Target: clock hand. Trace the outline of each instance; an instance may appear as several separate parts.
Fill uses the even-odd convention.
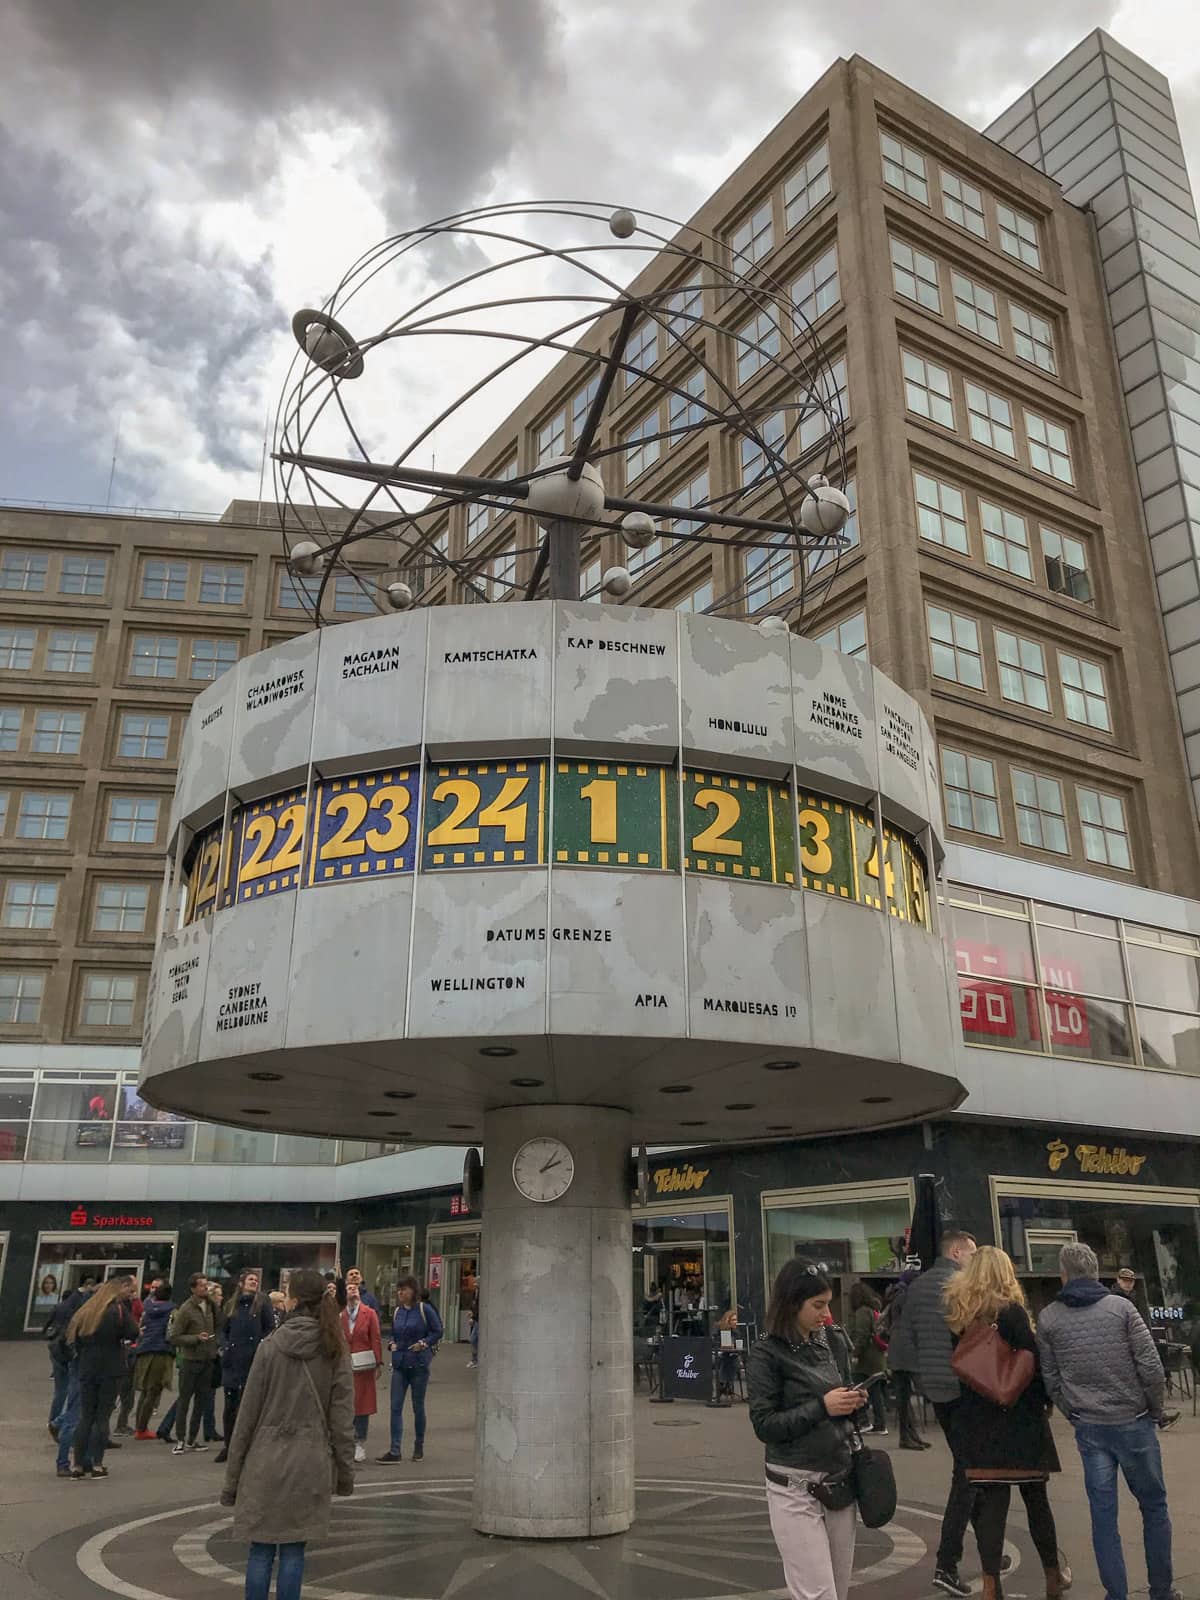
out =
[[[561,1158],[556,1156],[551,1160],[540,1168],[540,1172],[544,1173],[560,1163]]]

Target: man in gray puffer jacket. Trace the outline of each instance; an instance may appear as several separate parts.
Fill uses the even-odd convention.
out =
[[[1151,1600],[1179,1600],[1173,1582],[1170,1518],[1156,1424],[1162,1415],[1165,1387],[1163,1367],[1144,1321],[1130,1301],[1100,1285],[1097,1256],[1087,1245],[1064,1245],[1059,1258],[1064,1289],[1038,1319],[1037,1338],[1043,1381],[1052,1400],[1074,1425],[1091,1513],[1093,1546],[1107,1600],[1128,1600],[1128,1584],[1118,1524],[1118,1467],[1141,1510]]]

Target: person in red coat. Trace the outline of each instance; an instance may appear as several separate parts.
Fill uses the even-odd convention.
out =
[[[365,1443],[368,1435],[369,1419],[377,1410],[377,1384],[383,1371],[380,1325],[376,1312],[361,1299],[360,1283],[348,1277],[346,1288],[347,1304],[341,1315],[342,1328],[350,1351],[354,1389],[354,1408],[355,1462],[362,1462],[366,1460]]]

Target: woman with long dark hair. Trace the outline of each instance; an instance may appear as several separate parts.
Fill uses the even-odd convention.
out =
[[[767,1499],[772,1529],[783,1565],[788,1594],[794,1600],[847,1600],[855,1547],[856,1507],[852,1499],[841,1509],[827,1509],[812,1491],[813,1486],[845,1475],[851,1466],[852,1417],[868,1402],[865,1392],[851,1386],[849,1343],[840,1329],[827,1322],[833,1287],[819,1268],[794,1260],[787,1262],[776,1279],[766,1317],[766,1335],[752,1348],[747,1361],[749,1407],[753,1429],[766,1448]]]
[[[857,1383],[886,1373],[886,1353],[879,1343],[879,1315],[882,1305],[880,1298],[868,1284],[859,1279],[851,1288],[849,1302],[851,1314],[848,1330],[851,1340],[853,1356],[853,1372]],[[885,1385],[881,1381],[870,1385],[869,1393],[874,1424],[862,1430],[884,1435],[888,1433],[883,1391]]]
[[[138,1337],[138,1328],[129,1304],[134,1286],[133,1278],[121,1277],[108,1280],[76,1311],[67,1328],[67,1342],[77,1348],[80,1398],[79,1418],[74,1434],[74,1479],[108,1477],[103,1461],[108,1438],[108,1423],[127,1369],[126,1345]]]
[[[964,1383],[955,1414],[960,1448],[968,1481],[979,1491],[978,1512],[973,1520],[983,1573],[983,1600],[1002,1600],[1001,1573],[1006,1525],[1013,1485],[1018,1487],[1024,1502],[1031,1536],[1043,1566],[1048,1600],[1057,1600],[1071,1584],[1070,1571],[1062,1563],[1047,1488],[1050,1474],[1061,1470],[1049,1423],[1050,1403],[1037,1366],[1037,1347],[1022,1288],[1009,1256],[1001,1249],[983,1245],[945,1287],[944,1300],[947,1323],[956,1342],[973,1327],[993,1328],[1013,1350],[1033,1352],[1035,1373],[1029,1386],[1010,1407],[1002,1407]]]
[[[278,1560],[277,1600],[300,1600],[307,1540],[324,1538],[328,1531],[331,1495],[347,1496],[353,1494],[353,1386],[350,1362],[335,1297],[326,1294],[325,1281],[316,1270],[305,1268],[292,1274],[287,1290],[288,1320],[260,1344],[248,1374],[230,1444],[221,1504],[235,1507],[234,1534],[250,1542],[244,1600],[268,1600],[273,1568]]]
[[[239,1405],[255,1355],[262,1341],[274,1332],[275,1320],[270,1301],[261,1291],[261,1278],[257,1269],[245,1268],[239,1275],[235,1295],[231,1296],[220,1334],[220,1361],[221,1383],[224,1393],[223,1431],[224,1446],[215,1459],[219,1463],[228,1459],[229,1444],[235,1427]]]

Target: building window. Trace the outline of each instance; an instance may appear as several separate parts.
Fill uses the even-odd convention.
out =
[[[603,574],[601,557],[597,556],[591,560],[581,569],[580,578],[580,598],[589,598],[599,593]]]
[[[914,480],[920,537],[964,554],[969,553],[969,547],[964,496],[959,489],[916,471]]]
[[[133,676],[157,679],[174,679],[178,673],[179,640],[177,636],[149,635],[134,635],[132,643],[131,670]]]
[[[681,392],[671,392],[668,397],[668,445],[675,443],[679,436],[701,425],[706,416],[705,393],[705,373],[698,368],[677,386]]]
[[[1025,845],[1062,854],[1069,852],[1062,787],[1058,781],[1032,772],[1015,768],[1011,771],[1019,840]]]
[[[228,564],[204,564],[201,569],[200,592],[200,604],[240,606],[245,602],[246,576],[244,567]]]
[[[68,555],[63,558],[59,583],[59,592],[65,594],[75,594],[87,596],[102,596],[106,590],[108,561],[106,556],[88,556]]]
[[[191,642],[189,677],[194,680],[214,680],[237,662],[239,646],[235,639],[194,638]]]
[[[894,286],[897,293],[940,315],[941,311],[938,271],[935,259],[892,237],[889,241]]]
[[[48,556],[40,552],[6,549],[0,556],[0,589],[10,591],[39,593],[44,591],[48,566]]]
[[[510,547],[496,553],[488,563],[483,575],[485,591],[489,600],[498,601],[509,598],[512,594],[516,579],[517,559],[515,549]]]
[[[742,486],[749,488],[782,469],[782,458],[786,434],[786,426],[783,413],[776,411],[759,421],[758,438],[741,437],[740,445]],[[760,447],[759,438],[771,453]]]
[[[979,189],[952,173],[942,169],[940,174],[943,211],[948,220],[981,238],[988,237],[982,195]]]
[[[566,453],[566,410],[559,410],[538,431],[536,438],[536,451],[537,463],[541,465]]]
[[[375,615],[379,612],[374,600],[375,586],[373,576],[343,572],[335,575],[334,586],[334,608],[338,613]]]
[[[574,394],[571,403],[571,436],[573,442],[578,442],[589,411],[598,391],[600,380],[598,375]]]
[[[467,506],[466,523],[466,539],[468,546],[486,532],[490,519],[491,507],[486,504],[473,503]]]
[[[315,610],[322,583],[322,575],[303,576],[292,572],[284,565],[278,572],[278,608],[282,610],[301,611],[311,615]]]
[[[86,674],[93,672],[96,635],[93,631],[56,630],[51,633],[47,655],[47,671],[54,672]]]
[[[159,799],[155,796],[113,796],[110,802],[106,835],[107,841],[113,843],[142,844],[153,845],[157,838],[159,822]]]
[[[117,974],[92,973],[85,976],[81,1004],[80,1021],[83,1026],[128,1028],[132,1025],[136,995],[136,977]]]
[[[796,311],[811,324],[839,302],[840,294],[837,249],[834,244],[794,280],[791,287],[791,298]]]
[[[1013,431],[1011,409],[1009,401],[967,381],[965,388],[970,434],[973,440],[1010,457],[1016,457],[1015,435]]]
[[[1046,712],[1050,710],[1047,676],[1043,648],[1039,643],[996,628],[995,637],[1002,695],[1007,700]]]
[[[1001,342],[995,295],[991,291],[956,272],[952,272],[951,277],[957,323],[962,327],[997,345]]]
[[[902,358],[906,403],[909,410],[950,429],[955,427],[951,382],[948,371],[905,351]]]
[[[745,591],[747,609],[752,612],[757,611],[788,594],[795,585],[794,558],[795,553],[789,534],[776,535],[768,544],[748,550],[745,557],[746,585]]]
[[[27,792],[22,795],[16,828],[17,837],[34,840],[62,840],[67,838],[71,814],[72,800],[70,795],[58,793]]]
[[[33,753],[59,755],[76,755],[80,753],[85,714],[79,711],[58,711],[47,709],[40,709],[35,713],[32,746]]]
[[[1050,322],[1020,306],[1010,303],[1010,317],[1016,356],[1051,374],[1057,373],[1053,339],[1053,330]]]
[[[1124,807],[1120,798],[1091,788],[1077,787],[1076,791],[1085,855],[1089,861],[1131,871],[1131,856]]]
[[[1059,650],[1058,656],[1060,676],[1063,692],[1065,713],[1069,719],[1102,731],[1111,732],[1111,722],[1102,669],[1098,664]]]
[[[941,608],[930,606],[927,611],[933,670],[935,675],[973,689],[982,690],[985,685],[978,627],[974,620]]]
[[[1052,591],[1085,603],[1092,603],[1093,595],[1088,569],[1086,548],[1082,542],[1042,526],[1040,531],[1047,584]]]
[[[856,659],[868,660],[868,645],[865,612],[857,612],[826,631],[814,636],[814,642]]]
[[[1023,517],[992,504],[981,500],[979,505],[986,562],[994,567],[1025,579],[1032,579],[1027,527]]]
[[[122,934],[144,933],[149,901],[149,886],[145,884],[127,883],[103,883],[98,886],[93,918],[93,930],[97,932]]]
[[[654,409],[627,431],[624,437],[625,451],[625,471],[626,483],[630,484],[658,460],[661,452],[660,427],[658,410]]]
[[[827,371],[822,371],[816,387],[823,404],[809,409],[801,415],[798,433],[798,454],[803,456],[822,442],[830,433],[830,418],[844,422],[851,416],[845,358],[838,358]]]
[[[40,880],[20,880],[12,879],[5,886],[3,908],[3,925],[7,928],[38,931],[51,931],[54,925],[59,885],[56,881]]]
[[[813,208],[831,192],[828,144],[823,142],[784,182],[783,191],[785,230],[789,231],[806,217]]]
[[[141,584],[141,599],[149,600],[183,601],[187,599],[188,567],[186,563],[161,560],[148,560],[143,564]]]
[[[0,751],[8,752],[17,750],[23,721],[23,709],[19,707],[2,707],[0,711]]]
[[[34,1024],[39,1021],[44,989],[44,974],[10,971],[0,971],[0,1023],[17,1024]]]
[[[811,548],[807,557],[810,578],[840,555],[845,555],[860,544],[857,505],[856,479],[851,478],[843,485],[843,491],[850,503],[850,511],[840,535],[847,542],[841,550],[828,547]]]
[[[780,329],[772,311],[760,310],[734,333],[737,350],[737,376],[739,385],[744,383],[780,354]]]
[[[925,205],[929,205],[929,194],[925,159],[923,155],[885,132],[881,137],[884,179],[890,185]]]
[[[120,757],[143,760],[163,760],[167,757],[170,729],[170,717],[135,713],[122,713],[120,720],[118,750]]]
[[[1025,420],[1031,465],[1037,470],[1053,477],[1061,482],[1072,485],[1074,481],[1067,433],[1063,428],[1033,413],[1025,411]]]
[[[28,670],[32,668],[36,637],[35,630],[6,627],[0,629],[0,668],[11,670]]]
[[[947,818],[950,826],[995,837],[1002,837],[996,793],[995,771],[991,761],[944,748],[942,752],[943,781]]]
[[[1037,224],[1032,218],[1008,206],[998,203],[996,208],[1000,243],[1003,250],[1026,265],[1040,272],[1041,268]]]
[[[630,387],[656,364],[658,357],[658,327],[656,321],[645,319],[635,327],[627,343],[624,356],[626,387]]]
[[[686,342],[703,316],[703,293],[700,278],[696,277],[688,281],[668,297],[665,307],[669,337],[674,340]]]
[[[773,220],[771,203],[769,199],[753,212],[749,218],[730,235],[729,244],[734,257],[734,271],[744,271],[756,264],[773,249]]]
[[[714,598],[711,580],[706,580],[676,602],[673,609],[682,612],[701,614],[712,606]]]

